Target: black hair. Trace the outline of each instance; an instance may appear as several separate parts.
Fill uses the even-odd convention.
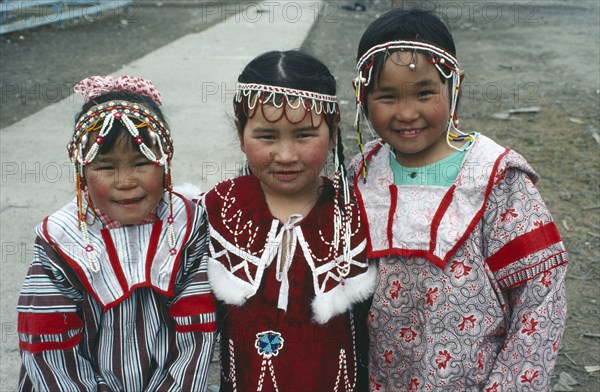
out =
[[[432,12],[423,10],[398,8],[388,11],[371,23],[363,34],[359,43],[357,54],[357,62],[372,47],[392,41],[405,40],[417,41],[432,44],[442,49],[456,57],[456,50],[454,41],[448,27]],[[385,56],[376,56],[373,68],[373,77],[376,82],[383,68]],[[369,94],[376,83],[370,83],[366,88],[365,94]],[[442,82],[446,83],[446,79],[441,75]]]
[[[124,100],[132,103],[136,103],[144,106],[155,114],[164,123],[166,128],[168,128],[165,118],[159,106],[150,98],[146,96],[129,92],[117,90],[114,90],[98,96],[83,105],[80,112],[74,118],[76,123],[91,107],[112,101],[120,101]],[[130,146],[137,146],[132,135],[127,130],[120,121],[115,121],[112,126],[112,130],[105,137],[98,151],[99,153],[104,154],[110,151],[121,137],[126,137]],[[148,132],[147,127],[138,129],[138,130],[146,145],[152,145]],[[134,123],[138,124],[139,120],[133,119]],[[92,143],[88,143],[88,147],[91,146]]]
[[[391,41],[402,40],[413,40],[432,44],[441,48],[450,53],[456,57],[456,51],[454,41],[448,27],[435,15],[431,12],[423,10],[409,9],[398,8],[388,11],[370,24],[362,36],[359,44],[357,56],[357,62],[371,47]]]

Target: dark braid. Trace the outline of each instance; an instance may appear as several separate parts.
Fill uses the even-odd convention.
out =
[[[339,168],[342,176],[346,177],[346,175],[345,160],[343,142],[342,144],[341,129],[338,125],[337,134],[337,146],[336,151],[340,165],[341,166]]]

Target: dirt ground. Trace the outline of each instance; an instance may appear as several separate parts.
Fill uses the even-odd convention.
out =
[[[459,61],[466,74],[459,112],[462,130],[477,130],[516,150],[525,156],[541,177],[538,186],[557,223],[570,254],[570,264],[567,279],[568,301],[568,319],[553,382],[555,391],[600,391],[600,288],[598,282],[600,271],[600,193],[599,189],[600,157],[599,152],[600,136],[600,14],[598,1],[460,1],[424,2],[395,0],[395,5],[433,10],[448,21],[456,43]],[[195,1],[136,2],[132,9],[98,19],[41,28],[0,36],[0,129],[68,95],[72,86],[86,75],[110,73],[137,58],[188,33],[202,30],[219,21],[219,15],[208,17],[206,3]],[[361,33],[374,18],[391,7],[392,1],[365,1],[366,12],[343,10],[344,2],[324,1],[321,15],[303,46],[326,62],[338,78],[348,158],[356,151],[352,129],[354,105],[350,81],[354,76],[356,49]],[[512,109],[529,109],[530,113],[508,113]],[[243,8],[246,3],[229,2]]]

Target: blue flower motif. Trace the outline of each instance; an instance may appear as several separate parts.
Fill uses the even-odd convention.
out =
[[[256,334],[257,338],[255,345],[258,351],[259,355],[267,358],[278,355],[279,351],[283,347],[284,341],[280,333],[273,331],[267,331]]]

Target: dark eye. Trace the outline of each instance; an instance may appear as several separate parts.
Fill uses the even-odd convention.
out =
[[[108,165],[98,165],[100,166],[95,166],[94,165],[93,170],[104,170],[102,171],[110,170],[114,170],[114,166]]]
[[[433,90],[423,90],[419,92],[417,94],[419,98],[424,98],[429,96],[435,94],[435,91]]]
[[[299,133],[296,137],[300,139],[312,137],[314,136],[314,133],[310,132],[302,132],[304,133]]]
[[[152,163],[149,161],[142,161],[135,164],[136,167],[141,167],[146,166]]]
[[[375,98],[378,100],[383,101],[392,101],[396,98],[393,95],[389,94],[384,94],[386,95],[381,95]]]

